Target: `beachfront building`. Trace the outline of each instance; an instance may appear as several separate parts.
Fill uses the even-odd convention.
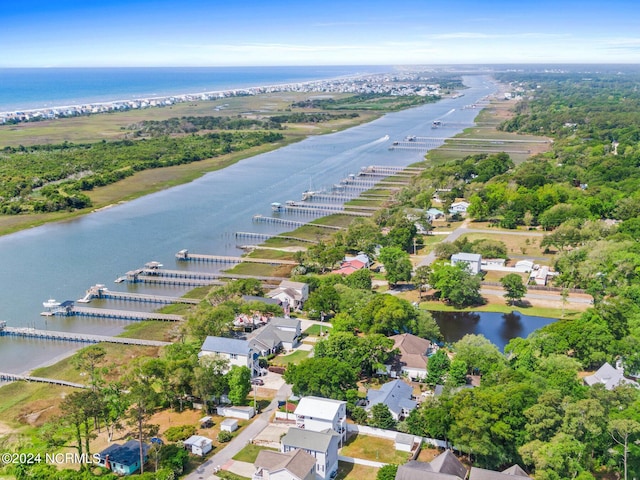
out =
[[[331,429],[336,432],[341,436],[341,441],[345,441],[347,432],[346,425],[346,402],[342,401],[312,396],[302,397],[294,412],[296,419],[296,427],[304,429],[319,432]]]
[[[223,337],[208,336],[205,340],[198,355],[201,358],[208,355],[219,357],[228,361],[230,367],[235,365],[240,367],[245,366],[249,368],[253,377],[259,375],[259,367],[258,362],[259,352],[252,347],[250,341]]]
[[[255,470],[251,480],[315,480],[315,475],[316,459],[308,453],[300,449],[296,449],[285,453],[267,450],[261,450],[258,455],[254,463]]]
[[[281,440],[281,453],[287,453],[299,449],[309,454],[315,458],[315,474],[317,479],[324,480],[333,477],[333,472],[337,471],[338,465],[338,450],[340,442],[340,435],[331,429],[323,431],[314,431],[301,428],[291,427]]]

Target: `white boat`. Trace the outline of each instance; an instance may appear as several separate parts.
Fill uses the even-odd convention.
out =
[[[60,306],[62,304],[61,303],[52,298],[51,298],[44,302],[43,303],[43,307],[48,309],[52,309]]]

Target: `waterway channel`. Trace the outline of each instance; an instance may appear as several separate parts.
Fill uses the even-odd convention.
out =
[[[367,165],[408,165],[422,159],[425,151],[389,149],[392,143],[413,135],[437,138],[453,136],[472,124],[479,109],[465,108],[497,90],[486,76],[465,76],[467,88],[463,97],[445,99],[437,103],[386,115],[378,120],[344,131],[322,136],[315,136],[277,150],[247,159],[225,169],[210,173],[195,181],[69,221],[39,227],[0,238],[0,320],[6,320],[8,325],[100,334],[115,334],[122,330],[125,321],[98,320],[79,317],[41,317],[42,302],[51,297],[61,300],[77,300],[92,285],[103,282],[109,289],[178,296],[186,292],[185,288],[138,286],[112,283],[116,278],[152,260],[160,261],[167,268],[202,269],[200,264],[185,266],[176,263],[174,254],[185,247],[193,252],[226,255],[240,255],[238,244],[249,242],[235,238],[235,232],[284,232],[292,227],[252,223],[253,214],[271,215],[271,202],[298,200],[305,189],[328,187]],[[0,371],[16,373],[24,372],[78,347],[70,343],[0,337]],[[129,307],[121,302],[109,308],[142,309],[139,305]],[[434,120],[444,120],[443,125],[436,129],[431,128]],[[297,216],[297,220],[308,221],[309,216]]]

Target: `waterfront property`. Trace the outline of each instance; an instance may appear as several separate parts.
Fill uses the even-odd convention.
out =
[[[482,261],[482,256],[478,254],[468,253],[458,253],[451,256],[451,265],[455,265],[459,263],[465,264],[468,271],[473,274],[477,274],[481,271]]]
[[[295,282],[287,280],[282,280],[277,288],[265,294],[269,298],[278,299],[283,305],[287,305],[294,310],[302,310],[304,303],[308,298],[309,294],[309,288],[308,284],[300,282]],[[285,306],[285,312],[287,309]]]
[[[259,369],[258,360],[259,352],[255,350],[247,340],[243,340],[223,337],[208,336],[205,340],[198,355],[201,358],[208,355],[220,357],[229,361],[229,366],[247,366],[251,372],[252,376],[258,375]]]

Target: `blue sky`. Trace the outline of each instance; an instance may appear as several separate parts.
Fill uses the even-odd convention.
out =
[[[157,0],[3,0],[0,4],[0,67],[132,66],[345,65],[369,65],[489,63],[640,63],[640,2],[636,0],[554,0],[475,0],[409,0],[402,2],[371,0],[332,0],[293,2],[276,0],[173,1]]]

